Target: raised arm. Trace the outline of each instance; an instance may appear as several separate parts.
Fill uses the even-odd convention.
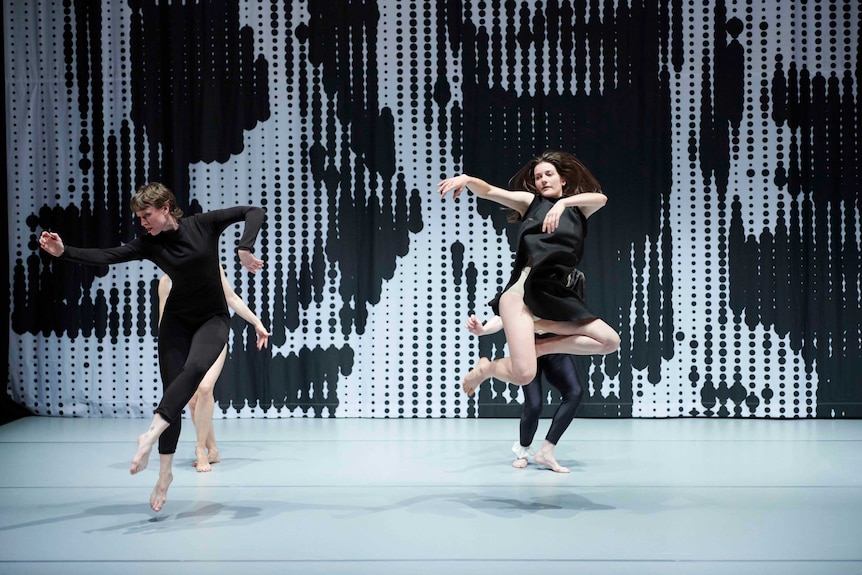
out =
[[[586,192],[562,198],[558,203],[562,203],[566,207],[578,207],[585,217],[589,218],[594,213],[606,205],[607,201],[607,197],[604,193],[590,192]]]
[[[245,222],[243,233],[237,245],[237,255],[241,263],[249,272],[254,273],[263,268],[263,261],[253,256],[255,241],[264,221],[265,211],[261,208],[253,206],[237,206],[232,208],[213,210],[201,215],[220,233],[228,226],[241,221]]]
[[[219,266],[221,274],[222,285],[226,301],[229,307],[237,314],[253,326],[257,335],[257,348],[261,349],[268,346],[268,338],[271,334],[267,331],[262,322],[250,309],[247,305],[235,292],[227,279],[223,268]]]
[[[587,192],[562,198],[549,210],[543,222],[543,232],[550,233],[555,231],[559,223],[559,218],[564,210],[571,207],[577,207],[587,219],[607,203],[607,198],[603,193]]]
[[[521,191],[509,191],[489,184],[483,180],[466,174],[461,175],[446,179],[438,183],[438,192],[443,199],[449,191],[453,191],[452,198],[456,199],[465,188],[478,197],[492,201],[514,210],[523,216],[529,207],[535,196],[529,192]]]

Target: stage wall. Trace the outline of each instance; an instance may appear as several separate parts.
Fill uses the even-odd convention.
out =
[[[588,303],[622,335],[622,348],[613,355],[578,360],[587,390],[581,416],[856,417],[862,415],[860,292],[860,13],[857,1],[439,1],[307,1],[4,0],[10,308],[9,394],[36,414],[95,417],[149,417],[160,394],[156,355],[157,269],[149,262],[90,269],[53,260],[37,250],[41,230],[57,230],[72,246],[113,246],[140,234],[127,204],[134,187],[152,180],[168,183],[188,213],[244,203],[265,206],[268,216],[255,250],[267,265],[256,277],[245,274],[232,255],[240,227],[225,232],[221,248],[230,281],[272,330],[271,349],[256,351],[253,330],[235,317],[227,364],[215,392],[224,417],[494,417],[520,414],[519,389],[497,382],[483,385],[475,401],[458,391],[460,378],[480,355],[498,357],[506,352],[502,335],[477,340],[462,327],[469,314],[490,315],[487,303],[507,281],[513,257],[505,210],[469,197],[444,202],[434,193],[439,179],[466,171],[502,186],[529,157],[549,147],[574,151],[594,171],[608,195],[608,205],[591,219],[584,263]]]

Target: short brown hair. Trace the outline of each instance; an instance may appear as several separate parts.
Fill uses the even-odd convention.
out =
[[[138,188],[131,200],[130,205],[133,212],[141,211],[148,207],[153,207],[160,209],[167,204],[169,208],[170,215],[179,220],[183,214],[182,210],[177,207],[176,199],[172,191],[163,184],[156,182],[151,182]]]

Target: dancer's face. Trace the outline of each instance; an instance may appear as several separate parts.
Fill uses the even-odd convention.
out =
[[[562,197],[563,187],[566,181],[562,179],[554,165],[547,162],[540,162],[534,169],[534,183],[537,190],[543,197],[552,198]]]
[[[142,227],[144,227],[148,233],[154,236],[163,231],[176,229],[176,220],[170,215],[169,206],[166,204],[160,208],[152,206],[148,206],[144,209],[136,212]]]

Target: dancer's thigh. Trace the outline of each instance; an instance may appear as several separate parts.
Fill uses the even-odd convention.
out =
[[[593,338],[598,341],[607,341],[619,338],[617,332],[601,319],[597,318],[596,319],[588,320],[581,322],[565,322],[541,319],[535,321],[535,329],[547,333],[551,333],[559,335],[581,335]]]
[[[535,346],[534,323],[531,312],[524,303],[521,294],[505,292],[500,299],[500,312],[509,350],[510,360],[512,365],[513,375],[522,386],[529,383],[536,374],[536,351]]]

